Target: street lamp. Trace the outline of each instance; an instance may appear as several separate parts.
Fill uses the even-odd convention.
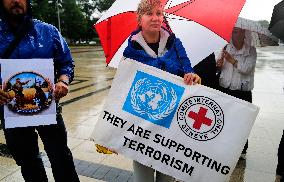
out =
[[[61,33],[61,29],[60,16],[60,11],[59,7],[62,8],[62,3],[61,5],[62,1],[63,0],[56,0],[57,14],[58,28],[60,33]],[[50,4],[54,2],[51,0],[48,1],[49,5]]]
[[[60,18],[59,5],[62,9],[62,5],[61,2],[63,1],[60,0],[60,2],[59,4],[59,0],[57,0],[57,12],[58,26],[59,31],[61,34],[61,27]]]

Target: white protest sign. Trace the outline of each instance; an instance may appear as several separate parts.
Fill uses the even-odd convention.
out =
[[[160,70],[129,59],[121,61],[104,107],[92,136],[96,143],[110,148],[132,159],[166,174],[185,181],[196,182],[219,182],[228,181],[231,174],[237,162],[258,113],[259,108],[249,103],[222,93],[216,90],[200,85],[189,86],[184,84],[182,78],[176,76]]]
[[[56,105],[52,95],[53,91],[54,81],[54,68],[52,59],[0,59],[0,64],[1,82],[3,90],[9,93],[13,97],[12,101],[4,106],[4,110],[5,128],[23,127],[45,125],[56,124]]]

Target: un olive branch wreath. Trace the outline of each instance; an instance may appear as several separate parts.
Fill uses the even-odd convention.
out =
[[[138,80],[131,91],[131,103],[134,110],[138,113],[142,115],[147,114],[147,116],[151,119],[156,120],[160,120],[170,115],[171,113],[174,109],[176,104],[177,98],[176,92],[175,92],[173,88],[171,88],[170,94],[173,96],[172,100],[168,108],[162,112],[158,114],[151,114],[145,111],[140,108],[137,102],[136,96],[136,92],[138,91],[140,86],[146,83],[147,83],[147,78],[142,79]]]

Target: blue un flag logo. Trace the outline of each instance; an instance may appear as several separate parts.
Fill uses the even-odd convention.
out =
[[[174,115],[176,111],[181,98],[184,92],[184,88],[172,83],[154,76],[145,73],[140,71],[138,71],[133,82],[125,102],[123,106],[123,110],[153,123],[164,127],[169,128],[173,119]]]

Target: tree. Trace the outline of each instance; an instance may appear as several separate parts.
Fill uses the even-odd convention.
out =
[[[77,5],[75,0],[66,0],[62,2],[62,5],[63,9],[61,14],[62,16],[62,31],[65,36],[72,42],[75,43],[75,41],[80,39],[84,34],[86,32],[87,24],[87,23],[81,10],[78,5]]]
[[[56,5],[57,5],[55,0],[34,0],[36,1],[32,1],[32,5],[33,17],[40,20],[54,25],[58,27],[56,9]]]
[[[62,33],[63,36],[67,37],[67,40],[74,42],[82,37],[86,32],[87,27],[87,23],[81,10],[78,5],[77,6],[76,0],[63,0],[65,1],[59,0],[34,0],[32,5],[33,7],[33,14],[34,18],[38,19],[56,26],[58,29],[59,27],[59,20],[57,14],[57,10],[59,10],[60,21]]]
[[[79,0],[77,1],[79,6],[80,6],[80,8],[84,15],[86,19],[90,19],[91,15],[92,15],[95,8],[95,3],[94,1],[84,0]]]
[[[84,0],[79,0],[77,1],[84,16],[86,23],[86,31],[83,36],[82,38],[86,41],[92,40],[93,38],[97,37],[97,35],[93,29],[94,20],[91,17],[94,11],[95,7],[95,3],[94,1]]]
[[[99,12],[102,12],[110,8],[110,7],[114,2],[116,0],[97,0],[95,4],[96,8]]]
[[[36,0],[32,1],[33,10],[33,14],[34,18],[38,19],[51,24],[59,28],[59,23],[57,14],[58,7],[59,9],[60,21],[62,34],[65,38],[73,43],[78,40],[83,40],[87,41],[92,40],[97,36],[96,32],[93,29],[93,24],[97,21],[91,18],[91,14],[92,15],[97,6],[97,2],[92,0]],[[99,1],[105,1],[101,0]]]

